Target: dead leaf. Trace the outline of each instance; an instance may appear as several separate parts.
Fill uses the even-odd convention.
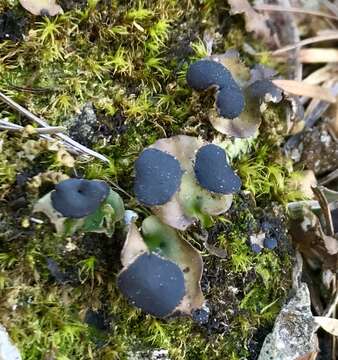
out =
[[[255,33],[259,38],[264,40],[267,44],[274,45],[273,39],[270,28],[268,26],[266,17],[258,13],[254,9],[247,0],[227,0],[231,8],[229,12],[233,15],[240,14],[244,14],[246,26],[246,31]]]
[[[319,99],[334,104],[336,103],[336,98],[329,89],[322,87],[305,83],[301,81],[291,80],[272,80],[273,84],[285,91],[295,95],[302,96]]]
[[[43,15],[54,16],[63,13],[63,8],[62,10],[61,6],[57,5],[55,0],[20,0],[20,4],[28,11],[34,15]]]
[[[324,330],[332,335],[337,336],[338,336],[338,319],[336,319],[325,317],[319,316],[315,316],[314,319],[315,323],[316,323],[321,326]]]
[[[311,202],[301,202],[299,209],[289,207],[290,217],[291,217],[290,224],[290,233],[294,243],[299,250],[303,255],[311,264],[315,264],[323,266],[326,269],[335,269],[336,263],[336,258],[338,251],[338,240],[333,237],[326,235],[323,230],[319,219],[312,211],[310,207]]]
[[[312,352],[308,353],[302,356],[297,358],[296,360],[315,360],[317,358],[317,354],[319,353],[316,352]]]
[[[334,63],[338,62],[338,49],[310,48],[308,49],[301,49],[299,53],[299,60],[303,63]]]

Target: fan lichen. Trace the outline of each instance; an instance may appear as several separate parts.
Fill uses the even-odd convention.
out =
[[[253,41],[245,32],[242,17],[228,17],[226,2],[215,0],[195,1],[185,0],[143,1],[89,0],[87,6],[71,7],[75,1],[65,2],[70,10],[54,18],[29,16],[15,0],[0,0],[0,11],[12,10],[16,16],[26,18],[26,34],[21,42],[4,41],[0,43],[0,89],[34,113],[45,118],[50,125],[61,125],[79,112],[86,102],[91,101],[95,108],[99,126],[97,130],[98,141],[92,147],[109,158],[110,165],[78,158],[70,165],[58,160],[57,153],[61,147],[48,146],[35,135],[2,132],[0,138],[0,319],[21,351],[24,360],[56,359],[60,360],[117,359],[132,359],[136,351],[160,348],[169,350],[170,359],[225,359],[234,360],[255,358],[264,333],[271,327],[290,285],[290,259],[287,244],[280,244],[278,251],[251,252],[247,236],[259,230],[262,209],[276,201],[284,204],[291,198],[285,186],[290,173],[289,166],[279,153],[276,138],[282,138],[277,124],[282,121],[282,111],[273,110],[274,130],[278,128],[272,139],[265,128],[243,155],[233,159],[233,165],[243,179],[244,189],[256,196],[257,204],[253,204],[242,195],[236,195],[231,213],[215,219],[209,231],[214,245],[225,249],[229,254],[225,260],[207,253],[198,235],[202,231],[197,226],[183,235],[202,251],[206,269],[202,281],[202,287],[211,310],[209,322],[201,326],[187,318],[163,321],[144,314],[129,305],[116,290],[116,275],[120,269],[119,256],[123,243],[123,229],[118,229],[112,238],[97,234],[83,235],[79,234],[66,238],[56,235],[45,217],[32,218],[32,207],[39,197],[48,192],[61,176],[77,176],[108,181],[123,198],[126,206],[145,216],[150,212],[138,204],[132,194],[133,165],[140,151],[158,139],[178,134],[199,135],[209,141],[226,138],[218,136],[206,120],[203,107],[185,83],[185,73],[190,62],[206,55],[206,49],[201,40],[204,30],[217,29],[222,35],[215,43],[215,52],[220,53],[230,46],[240,49],[246,39]],[[0,116],[25,126],[29,123],[4,105],[0,105]],[[243,58],[249,65],[259,60],[243,53]],[[90,312],[101,321],[99,325],[87,320]]]

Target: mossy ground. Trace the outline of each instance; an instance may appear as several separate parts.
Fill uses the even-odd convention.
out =
[[[201,326],[186,318],[164,321],[145,315],[127,304],[115,287],[115,277],[120,269],[119,254],[124,240],[122,229],[117,229],[115,236],[110,239],[102,235],[78,235],[68,239],[57,236],[48,221],[38,224],[29,220],[34,202],[63,174],[103,179],[118,187],[127,207],[145,215],[148,211],[137,204],[132,194],[133,164],[139,152],[157,139],[178,134],[199,135],[210,141],[217,135],[205,118],[205,111],[185,83],[185,73],[189,62],[206,54],[201,41],[204,30],[214,28],[223,35],[215,43],[215,53],[231,47],[241,50],[244,41],[253,41],[245,34],[241,17],[229,17],[225,1],[216,0],[194,1],[187,0],[139,1],[78,1],[80,7],[74,8],[64,0],[65,14],[54,18],[33,17],[27,14],[15,0],[0,0],[0,11],[11,9],[15,15],[26,19],[25,39],[20,44],[7,41],[0,43],[0,88],[15,100],[46,119],[52,125],[65,123],[89,101],[93,103],[100,125],[96,130],[97,141],[92,147],[111,160],[109,166],[94,160],[90,162],[78,158],[73,168],[58,157],[60,149],[49,146],[34,135],[5,133],[0,134],[0,322],[5,325],[26,360],[126,359],[138,350],[158,348],[168,349],[172,359],[254,359],[265,334],[270,329],[289,288],[291,261],[282,210],[273,215],[278,203],[285,203],[296,194],[287,192],[286,182],[290,174],[288,163],[281,157],[278,146],[281,112],[279,108],[269,108],[260,136],[242,156],[235,159],[234,164],[243,180],[244,188],[254,194],[256,205],[244,195],[237,196],[231,212],[215,220],[210,232],[213,245],[227,249],[228,257],[223,260],[207,253],[198,235],[201,231],[198,227],[183,235],[204,253],[205,269],[202,284],[210,310],[209,322]],[[259,231],[262,221],[267,218],[282,235],[278,250],[253,254],[248,243],[248,236]],[[0,115],[24,126],[28,122],[4,105],[0,105]],[[243,59],[249,65],[259,61],[243,53]]]

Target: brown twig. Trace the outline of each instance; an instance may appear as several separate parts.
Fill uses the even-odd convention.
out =
[[[322,35],[317,36],[305,39],[295,44],[292,44],[279,49],[272,52],[272,55],[278,55],[283,53],[294,49],[298,47],[302,47],[306,45],[308,45],[319,42],[334,40],[338,40],[338,32],[334,33],[333,33]]]
[[[334,228],[331,214],[328,202],[322,190],[322,187],[314,186],[313,185],[312,189],[318,201],[323,212],[324,218],[325,218],[327,235],[332,236],[334,236]]]

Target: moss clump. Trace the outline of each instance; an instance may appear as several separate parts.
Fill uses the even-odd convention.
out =
[[[157,139],[178,134],[199,135],[211,142],[217,136],[205,118],[205,107],[186,85],[185,74],[190,62],[206,55],[206,50],[201,40],[204,30],[214,28],[224,36],[214,46],[215,52],[222,52],[229,46],[239,46],[246,38],[241,17],[229,17],[224,2],[217,0],[197,1],[99,1],[77,2],[82,6],[70,7],[74,2],[62,2],[71,10],[55,18],[33,17],[22,10],[16,1],[0,0],[0,10],[14,9],[16,16],[27,21],[25,40],[16,44],[10,41],[0,43],[0,88],[17,101],[48,121],[50,125],[65,124],[89,101],[93,103],[98,123],[94,148],[109,158],[109,165],[77,158],[71,165],[58,153],[64,149],[40,140],[34,135],[1,133],[0,138],[0,285],[1,294],[0,320],[7,328],[22,352],[23,359],[42,360],[48,355],[59,360],[126,359],[135,351],[162,348],[168,349],[172,359],[247,359],[262,330],[270,326],[284,298],[288,284],[288,259],[287,252],[265,252],[255,256],[247,243],[248,235],[259,226],[258,209],[242,205],[239,196],[232,213],[216,219],[209,233],[214,234],[214,244],[228,250],[228,259],[216,258],[205,251],[202,242],[194,240],[198,227],[185,234],[203,253],[206,271],[202,283],[210,309],[209,322],[201,326],[187,318],[159,321],[129,306],[116,290],[115,279],[120,268],[119,257],[124,239],[123,229],[117,229],[114,236],[76,234],[70,238],[58,237],[53,232],[53,228],[41,214],[38,219],[32,218],[31,209],[37,199],[52,189],[53,184],[65,176],[82,176],[106,180],[124,199],[126,206],[146,215],[148,211],[137,204],[132,194],[134,162],[141,150]],[[234,168],[238,168],[246,189],[257,195],[259,208],[275,200],[286,201],[285,181],[288,176],[287,168],[267,134],[270,130],[262,127],[263,134],[249,154],[245,150],[240,159],[234,159]],[[28,121],[15,115],[6,105],[0,105],[0,115],[25,126]],[[102,327],[87,319],[90,311],[104,319]],[[254,61],[243,53],[245,63]],[[280,125],[276,119],[273,129]]]

